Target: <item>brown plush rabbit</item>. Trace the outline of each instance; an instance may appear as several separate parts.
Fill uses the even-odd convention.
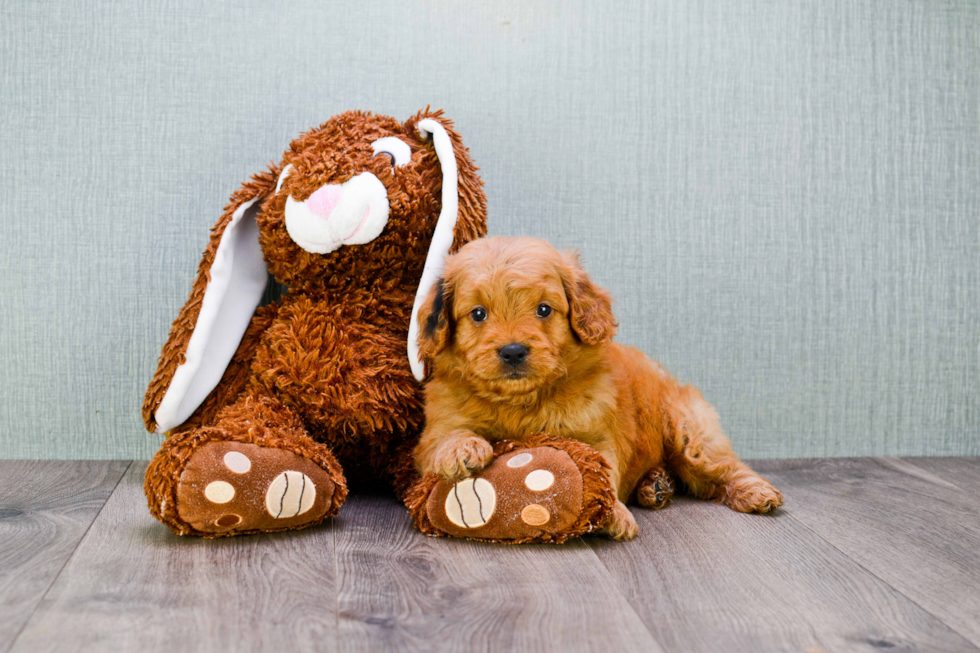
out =
[[[213,537],[304,528],[337,513],[347,494],[347,483],[392,483],[423,533],[509,542],[562,541],[598,527],[614,498],[597,453],[581,443],[541,435],[521,443],[500,442],[472,497],[445,479],[416,476],[411,455],[423,427],[422,381],[426,363],[419,355],[418,311],[437,283],[447,254],[486,233],[486,200],[476,170],[451,122],[426,110],[405,122],[361,112],[344,113],[294,140],[278,165],[256,175],[237,192],[214,229],[189,298],[175,321],[142,407],[147,429],[171,434],[146,470],[145,488],[151,513],[177,533]],[[513,457],[522,455],[549,464],[566,492],[554,494],[550,509],[562,519],[521,521],[513,518],[527,492]],[[289,289],[280,302],[259,307],[270,274]],[[481,519],[469,516],[473,499]]]
[[[404,122],[359,111],[341,114],[293,141],[280,162],[242,186],[214,228],[188,300],[175,321],[142,407],[147,429],[171,434],[148,468],[145,485],[151,513],[176,532],[207,537],[300,528],[317,523],[337,512],[347,493],[346,475],[353,482],[396,482],[403,491],[411,479],[410,449],[417,440],[423,420],[421,385],[423,366],[417,353],[414,313],[439,275],[445,254],[486,233],[486,203],[480,178],[450,120],[426,110]],[[269,274],[289,289],[280,302],[259,308]]]

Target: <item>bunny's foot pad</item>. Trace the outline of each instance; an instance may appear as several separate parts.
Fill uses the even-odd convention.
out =
[[[345,493],[342,478],[339,486],[331,474],[309,459],[288,450],[232,441],[213,441],[196,448],[187,460],[178,478],[175,490],[177,516],[184,527],[181,531],[210,537],[301,528],[319,522],[336,511],[338,495]]]
[[[576,446],[564,446],[566,441],[559,441],[559,446],[521,446],[502,442],[492,463],[480,472],[462,480],[452,481],[433,475],[425,476],[413,490],[415,500],[408,502],[418,528],[427,534],[508,543],[539,542],[561,542],[595,529],[616,500],[603,471],[604,463],[599,455],[585,445],[572,441]]]

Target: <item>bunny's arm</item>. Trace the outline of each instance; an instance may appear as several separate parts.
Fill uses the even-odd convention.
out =
[[[175,433],[182,432],[214,422],[215,417],[222,408],[234,402],[245,389],[251,376],[251,364],[263,334],[273,323],[281,306],[279,302],[258,308],[256,313],[244,335],[240,344],[219,383],[205,400],[185,422],[170,432]]]

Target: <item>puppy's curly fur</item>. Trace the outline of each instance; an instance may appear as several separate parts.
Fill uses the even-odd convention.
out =
[[[418,471],[459,479],[483,468],[491,460],[491,442],[519,439],[537,431],[579,440],[593,446],[610,463],[610,480],[620,499],[604,528],[615,539],[631,539],[637,532],[636,523],[625,504],[632,499],[649,508],[665,505],[661,491],[674,477],[696,497],[718,500],[736,511],[766,513],[782,505],[781,492],[739,460],[721,428],[716,412],[693,386],[682,384],[636,349],[612,342],[617,327],[607,292],[595,285],[583,270],[576,255],[560,253],[544,241],[530,238],[488,238],[471,242],[447,260],[442,282],[434,287],[418,316],[421,324],[420,347],[433,375],[426,389],[426,428],[414,453]]]

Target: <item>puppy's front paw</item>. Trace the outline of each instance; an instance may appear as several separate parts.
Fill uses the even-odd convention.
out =
[[[476,436],[452,438],[443,443],[436,452],[435,463],[435,472],[451,480],[467,477],[472,473],[481,470],[489,464],[493,458],[493,448],[485,439]]]
[[[618,500],[612,511],[609,515],[600,533],[605,535],[614,540],[619,541],[626,541],[635,538],[638,533],[638,526],[633,516],[625,504]]]

